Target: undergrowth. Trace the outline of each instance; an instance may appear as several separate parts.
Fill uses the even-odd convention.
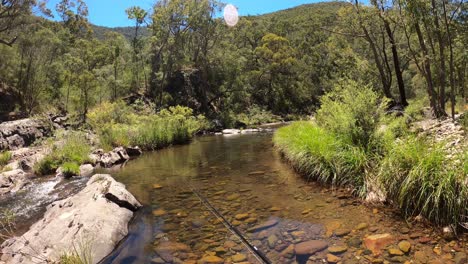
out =
[[[422,105],[411,107],[406,115],[399,117],[384,113],[385,103],[370,87],[351,81],[345,81],[338,84],[332,92],[322,98],[322,105],[316,116],[317,122],[296,122],[286,127],[281,128],[274,134],[274,144],[291,164],[299,171],[307,177],[338,186],[351,186],[360,196],[365,196],[369,179],[376,180],[389,201],[393,202],[401,211],[405,218],[420,215],[437,225],[458,224],[465,222],[468,215],[468,168],[468,154],[458,154],[453,157],[449,156],[441,143],[435,143],[424,137],[413,134],[409,128],[409,121],[420,119]]]
[[[3,151],[5,152],[0,152],[0,168],[1,168],[6,165],[7,165],[10,160],[11,160],[12,156],[11,152],[7,151]]]
[[[157,113],[147,114],[143,115],[121,102],[115,103],[106,103],[92,110],[88,115],[89,123],[99,136],[100,143],[103,148],[108,150],[118,146],[138,146],[144,149],[158,149],[173,144],[180,144],[189,141],[195,133],[208,127],[208,122],[204,116],[195,116],[190,108],[178,106],[162,110]]]
[[[53,173],[60,167],[62,167],[63,172],[69,174],[78,175],[80,165],[90,161],[89,158],[89,154],[91,149],[84,134],[80,132],[73,132],[63,135],[57,135],[57,143],[51,145],[51,149],[47,155],[34,166],[34,173],[41,175],[45,175]]]

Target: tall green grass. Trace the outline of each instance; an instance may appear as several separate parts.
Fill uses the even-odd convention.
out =
[[[58,135],[57,140],[58,144],[53,144],[50,151],[43,159],[36,163],[33,169],[36,174],[43,175],[52,174],[57,168],[65,166],[65,173],[68,173],[76,175],[79,173],[79,165],[89,162],[89,155],[91,148],[84,134],[79,132],[74,132],[64,135]]]
[[[339,186],[353,186],[356,193],[365,196],[368,186],[378,184],[389,200],[397,206],[405,217],[421,215],[437,225],[458,224],[468,221],[468,154],[464,153],[454,155],[446,152],[443,143],[435,143],[424,137],[418,137],[410,132],[408,121],[419,119],[419,112],[415,109],[423,109],[419,104],[410,110],[409,116],[397,117],[393,115],[384,115],[383,108],[385,104],[368,86],[363,86],[351,81],[345,81],[338,84],[336,88],[322,99],[322,105],[316,116],[318,122],[297,122],[276,131],[273,140],[275,145],[284,156],[296,169],[309,178]]]
[[[279,129],[275,134],[273,140],[276,147],[283,153],[285,158],[299,171],[304,174],[309,178],[317,180],[326,183],[343,186],[354,186],[359,193],[364,187],[363,173],[366,165],[367,156],[362,148],[353,146],[346,144],[343,140],[331,133],[327,133],[324,129],[319,127],[311,122],[301,121]]]
[[[189,108],[178,106],[163,110],[158,113],[147,115],[138,115],[138,113],[127,107],[126,114],[124,118],[121,108],[116,107],[111,104],[106,104],[101,107],[95,109],[89,114],[90,123],[99,136],[101,145],[106,149],[110,149],[117,146],[138,146],[144,149],[159,149],[172,144],[179,144],[187,142],[192,138],[193,134],[207,127],[208,123],[203,116],[194,116],[192,110]],[[113,113],[113,111],[119,111],[119,114]],[[121,105],[117,102],[116,105]]]
[[[11,152],[7,151],[3,151],[5,152],[0,152],[0,168],[1,168],[6,165],[7,165],[10,160],[11,160],[12,156]]]
[[[421,215],[438,225],[462,222],[468,215],[468,187],[466,183],[468,170],[466,169],[467,155],[458,155],[454,158],[448,158],[441,143],[432,143],[426,139],[409,136],[401,140],[396,141],[381,162],[378,175],[386,189],[388,197],[397,204],[405,216]]]

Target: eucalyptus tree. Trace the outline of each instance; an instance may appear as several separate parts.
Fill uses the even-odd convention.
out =
[[[145,10],[137,6],[134,6],[127,9],[126,11],[128,18],[135,21],[134,31],[134,35],[132,40],[133,54],[132,60],[133,62],[133,71],[132,88],[135,90],[139,90],[141,83],[140,76],[140,72],[143,71],[144,75],[144,80],[145,90],[149,89],[148,88],[147,79],[146,74],[144,70],[144,61],[142,57],[142,51],[144,44],[140,35],[139,31],[144,23],[145,25],[148,14]]]

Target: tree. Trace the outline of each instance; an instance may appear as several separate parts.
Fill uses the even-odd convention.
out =
[[[36,8],[41,12],[46,15],[50,15],[50,11],[45,6],[45,1],[27,0],[0,0],[0,44],[6,45],[10,46],[14,44],[18,37],[18,33],[14,31],[16,31],[27,23],[27,21],[25,18],[33,13],[33,9]]]
[[[132,41],[133,53],[133,73],[132,86],[134,90],[138,89],[141,83],[140,78],[140,73],[142,69],[144,70],[143,60],[141,54],[143,47],[143,43],[140,35],[139,34],[140,27],[144,24],[147,16],[147,12],[143,9],[137,6],[134,6],[127,9],[126,12],[129,19],[135,20],[135,25],[134,36]],[[144,84],[145,82],[145,90],[149,89],[148,88],[146,74],[145,72]]]

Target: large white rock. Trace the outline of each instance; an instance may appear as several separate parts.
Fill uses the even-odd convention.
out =
[[[110,253],[115,247],[128,233],[128,222],[132,219],[133,213],[142,205],[126,190],[124,185],[116,181],[109,175],[96,174],[91,178],[84,189],[76,195],[60,201],[55,202],[49,206],[43,218],[37,222],[22,236],[9,239],[2,244],[2,260],[6,263],[43,263],[47,261],[58,261],[61,255],[72,252],[76,249],[79,252],[84,250],[91,255],[93,263],[97,263]]]

